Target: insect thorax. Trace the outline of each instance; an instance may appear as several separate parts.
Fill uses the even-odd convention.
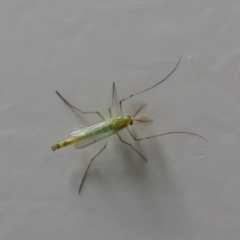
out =
[[[110,121],[109,128],[111,128],[113,130],[119,131],[126,127],[132,122],[132,118],[128,116],[121,116],[123,117],[119,117],[111,118]]]

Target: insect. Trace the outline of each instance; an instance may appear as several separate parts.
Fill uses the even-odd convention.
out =
[[[123,140],[119,133],[122,129],[126,128],[129,133],[135,141],[139,141],[143,140],[157,137],[170,134],[187,134],[196,136],[208,142],[205,138],[197,134],[189,132],[170,132],[159,134],[152,136],[141,138],[136,138],[130,129],[129,130],[129,125],[132,125],[135,121],[142,122],[148,122],[153,121],[145,117],[139,116],[139,115],[146,105],[146,104],[140,107],[133,116],[126,116],[123,114],[122,103],[128,99],[136,95],[152,89],[160,84],[170,77],[177,68],[180,62],[181,58],[179,58],[178,62],[172,71],[163,79],[157,83],[153,86],[138,92],[127,97],[119,101],[121,116],[119,117],[112,117],[112,108],[114,104],[115,94],[115,84],[113,81],[112,99],[112,103],[109,109],[108,108],[110,118],[105,119],[101,113],[97,111],[83,111],[70,104],[57,90],[56,93],[66,104],[82,114],[97,114],[101,118],[100,122],[93,124],[82,126],[74,130],[70,133],[71,137],[64,141],[58,143],[52,146],[53,151],[69,145],[74,144],[75,148],[80,149],[91,145],[101,140],[106,139],[105,143],[101,150],[91,159],[86,169],[80,184],[79,190],[79,194],[81,190],[88,171],[91,165],[94,160],[106,147],[108,142],[108,138],[112,135],[116,134],[121,142],[127,145],[131,148],[138,154],[146,161],[148,160],[134,147],[129,143]]]

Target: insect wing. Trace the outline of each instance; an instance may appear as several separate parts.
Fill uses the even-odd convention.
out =
[[[77,149],[85,148],[86,147],[91,145],[108,137],[116,133],[116,131],[112,131],[110,134],[110,132],[102,134],[89,138],[78,141],[80,142],[75,143],[74,147]]]
[[[71,136],[76,137],[86,133],[90,131],[91,127],[93,127],[98,124],[104,123],[105,122],[100,122],[100,123],[88,125],[85,125],[78,128],[76,128],[71,132],[70,133]]]
[[[101,133],[99,133],[95,135],[94,136],[94,132],[104,127],[108,124],[108,121],[104,121],[102,122],[101,122],[91,125],[84,126],[74,130],[74,131],[70,133],[73,136],[78,136],[86,134],[90,132],[92,132],[93,134],[92,136],[88,138],[82,139],[74,145],[75,148],[80,149],[86,147],[104,139],[116,133],[116,131],[114,130],[109,131]]]

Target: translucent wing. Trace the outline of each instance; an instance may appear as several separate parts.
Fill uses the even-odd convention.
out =
[[[116,131],[112,132],[110,133],[106,133],[99,135],[89,138],[83,139],[76,143],[75,143],[74,147],[77,149],[85,148],[86,147],[91,145],[108,137],[116,133]]]
[[[100,126],[104,126],[105,122],[104,120],[104,122],[100,122],[95,124],[85,125],[78,128],[75,128],[71,133],[70,131],[70,135],[74,137],[79,136],[86,133],[90,131],[91,127],[95,127],[99,128]]]
[[[106,127],[109,123],[109,121],[107,120],[102,122],[101,122],[91,125],[87,125],[73,130],[70,134],[75,137],[79,136],[83,136],[88,133],[92,133],[90,137],[79,140],[74,146],[75,148],[80,149],[86,147],[104,139],[116,133],[118,131],[112,130],[108,130],[110,129]],[[102,129],[101,133],[97,132],[97,131],[101,129]],[[104,128],[106,128],[105,130],[104,132]]]

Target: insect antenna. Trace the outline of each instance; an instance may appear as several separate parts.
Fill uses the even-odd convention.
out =
[[[147,106],[147,103],[145,104],[138,109],[132,117],[133,117],[133,118],[137,116],[135,115],[138,115],[144,108],[145,107]]]
[[[154,120],[152,119],[151,119],[145,115],[144,114],[147,104],[147,103],[143,105],[139,108],[138,109],[132,117],[133,121],[136,122],[146,123],[151,122]]]

